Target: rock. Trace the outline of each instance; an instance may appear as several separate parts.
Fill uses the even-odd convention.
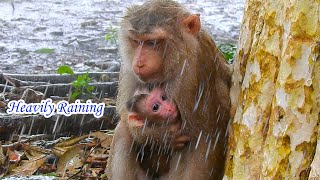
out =
[[[44,98],[44,94],[42,92],[36,91],[32,89],[27,88],[23,93],[21,97],[21,99],[24,99],[26,103],[40,103],[43,98]]]

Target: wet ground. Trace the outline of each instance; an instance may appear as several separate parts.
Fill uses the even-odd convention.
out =
[[[59,65],[69,65],[76,71],[80,72],[87,71],[118,71],[120,58],[117,53],[116,34],[117,29],[125,8],[133,3],[128,0],[121,1],[117,0],[11,0],[0,0],[0,72],[13,73],[55,73]],[[193,12],[201,14],[202,22],[217,42],[228,42],[235,43],[238,38],[239,30],[242,19],[244,4],[244,0],[178,0]],[[105,40],[106,33],[112,39]],[[142,1],[135,1],[135,4],[141,4]]]

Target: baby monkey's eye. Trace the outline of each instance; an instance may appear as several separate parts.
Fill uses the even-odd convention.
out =
[[[167,100],[167,99],[166,95],[162,95],[161,98],[163,101]]]
[[[156,104],[153,105],[152,110],[153,112],[157,112],[159,110],[160,106],[157,102]]]

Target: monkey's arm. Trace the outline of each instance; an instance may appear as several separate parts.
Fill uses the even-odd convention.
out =
[[[136,152],[131,151],[131,147],[133,140],[129,132],[127,125],[122,121],[120,121],[115,130],[113,141],[111,146],[111,150],[110,155],[108,160],[107,173],[109,179],[116,180],[126,180],[130,179],[135,180],[135,179],[140,180],[147,179],[144,171],[136,160]]]
[[[224,166],[220,165],[225,161],[225,156],[221,155],[224,153],[224,147],[216,147],[215,149],[207,142],[203,139],[201,139],[196,149],[194,145],[189,148],[185,148],[172,156],[170,163],[170,169],[169,173],[161,177],[160,180],[174,179],[193,180],[195,179],[200,180],[216,179],[218,180],[222,179],[224,171]]]

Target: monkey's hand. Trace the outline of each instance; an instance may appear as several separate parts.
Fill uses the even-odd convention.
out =
[[[171,147],[176,150],[180,150],[184,148],[191,140],[191,136],[184,133],[183,132],[181,129],[181,121],[177,121],[179,122],[170,125],[170,131],[172,134],[172,138],[173,136],[171,143]]]
[[[188,143],[191,141],[191,136],[183,134],[176,134],[174,138],[172,144],[173,149],[178,150],[180,150],[184,148],[187,144]]]

